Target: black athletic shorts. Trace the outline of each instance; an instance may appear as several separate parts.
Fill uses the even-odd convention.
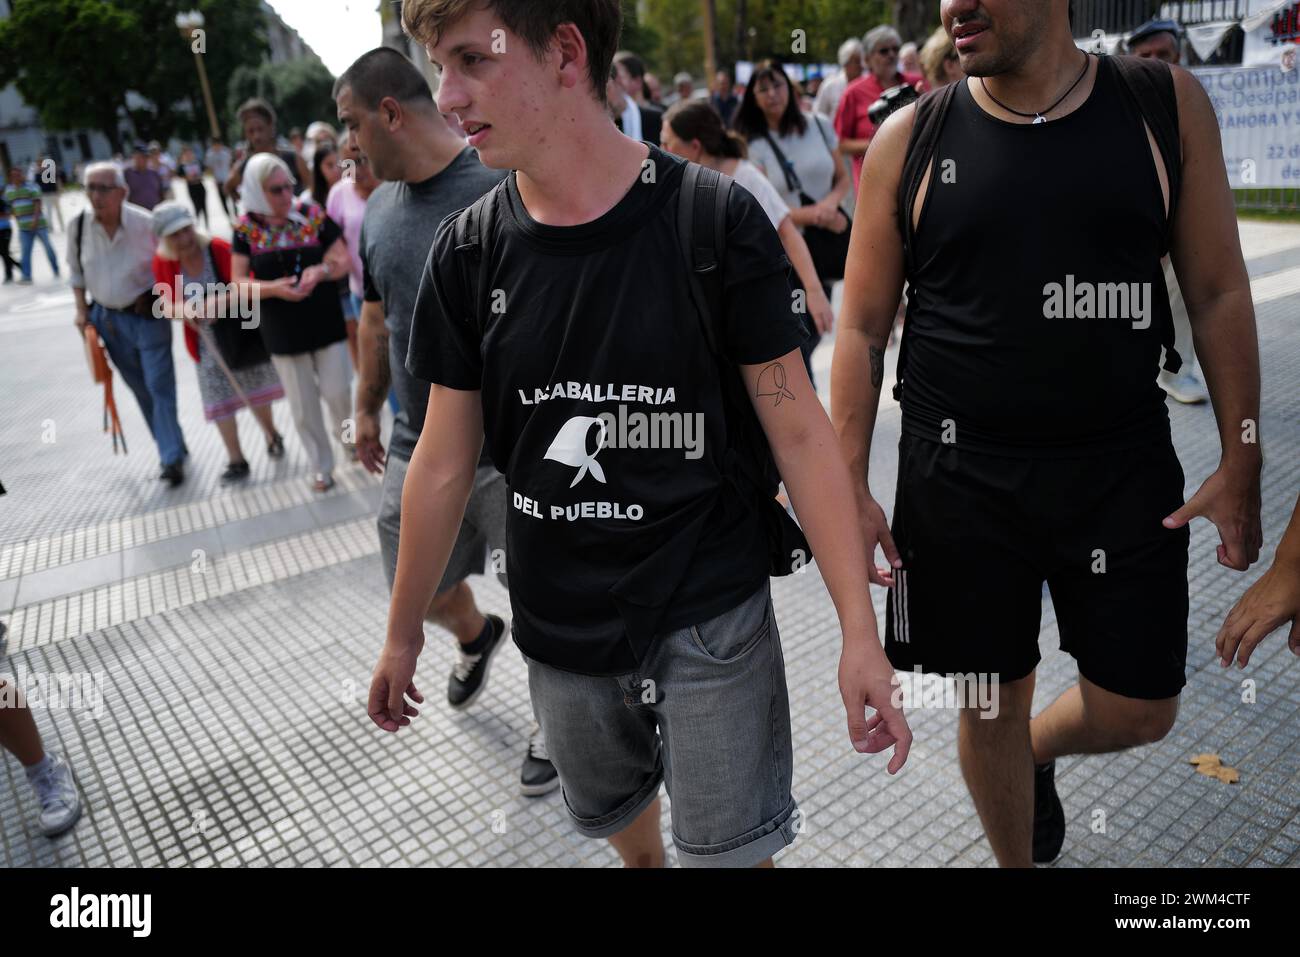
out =
[[[1175,697],[1185,684],[1189,601],[1187,579],[1189,531],[1164,529],[1161,520],[1183,504],[1183,471],[1167,438],[1148,448],[1088,458],[1034,460],[978,454],[904,434],[900,440],[898,481],[892,530],[903,564],[887,597],[886,652],[896,670],[985,675],[1010,682],[1030,675],[1040,660],[1038,644],[1043,581],[1048,584],[1058,620],[1062,649],[1075,657],[1081,675],[1107,691],[1139,700]]]

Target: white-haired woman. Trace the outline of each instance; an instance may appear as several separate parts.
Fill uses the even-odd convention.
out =
[[[269,457],[278,458],[284,455],[283,440],[273,424],[271,403],[286,395],[257,330],[244,328],[246,317],[239,314],[237,297],[231,297],[231,246],[223,239],[209,237],[196,229],[193,214],[180,202],[165,202],[152,211],[153,231],[158,243],[153,263],[154,281],[169,290],[162,298],[163,314],[174,320],[189,319],[208,330],[201,336],[188,321],[185,326],[185,345],[197,364],[198,382],[206,421],[215,423],[228,454],[228,466],[221,478],[223,484],[246,479],[251,472],[240,443],[235,415],[246,401],[266,440]]]
[[[350,362],[346,344],[346,330],[336,282],[348,275],[349,256],[339,228],[316,202],[295,202],[289,167],[277,155],[262,153],[248,159],[242,183],[242,215],[235,226],[232,244],[232,277],[260,302],[258,328],[287,395],[296,426],[314,468],[313,486],[322,493],[333,486],[334,455],[329,436],[343,440],[344,430],[352,414]],[[329,410],[329,425],[322,416],[322,398]]]

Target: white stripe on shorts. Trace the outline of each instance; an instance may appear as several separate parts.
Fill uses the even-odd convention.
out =
[[[903,643],[910,643],[910,617],[908,613],[908,600],[906,574],[906,569],[899,569],[898,576],[899,592],[897,596],[899,609],[900,625],[899,635],[903,636],[899,639]]]

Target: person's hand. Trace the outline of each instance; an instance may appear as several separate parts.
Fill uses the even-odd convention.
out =
[[[310,296],[318,284],[325,279],[323,266],[315,265],[304,269],[298,281],[297,288],[302,293],[304,298]]]
[[[88,313],[78,310],[75,315],[74,320],[74,324],[79,334],[84,337],[86,327],[88,324]]]
[[[808,209],[811,216],[811,225],[821,228],[827,228],[830,223],[830,212],[824,200],[811,205]]]
[[[1300,657],[1300,564],[1278,559],[1245,593],[1232,608],[1217,635],[1215,643],[1221,667],[1229,667],[1235,657],[1240,668],[1245,668],[1256,647],[1278,627],[1291,622],[1288,643],[1292,653]]]
[[[839,686],[847,717],[848,734],[854,749],[860,753],[876,754],[892,746],[894,751],[887,768],[889,774],[895,774],[905,765],[912,740],[911,731],[896,697],[897,679],[878,643],[859,640],[845,640],[839,667]],[[868,716],[867,709],[874,709],[875,714]]]
[[[830,301],[819,286],[808,297],[808,307],[815,326],[820,333],[824,335],[832,331],[834,324],[834,313]]]
[[[303,293],[298,283],[298,278],[294,276],[288,276],[273,280],[260,280],[260,295],[265,298],[277,298],[292,302],[301,302],[305,300],[308,294]]]
[[[825,200],[818,204],[821,209],[817,225],[833,233],[840,234],[848,228],[848,221],[838,205],[830,203]]]
[[[397,645],[390,641],[386,643],[373,675],[368,698],[368,713],[372,721],[382,730],[394,732],[410,724],[410,719],[419,714],[419,710],[406,700],[407,696],[417,704],[423,703],[424,698],[412,682],[423,639],[421,635],[419,642]]]
[[[355,426],[355,445],[359,460],[366,470],[374,474],[382,474],[386,463],[386,453],[381,441],[381,426],[379,416],[371,412],[357,411],[354,416]]]
[[[871,583],[892,588],[894,584],[893,570],[902,568],[902,561],[894,541],[883,509],[872,497],[864,481],[857,486],[856,497],[864,544],[867,550],[869,579]],[[884,567],[874,565],[877,544],[883,552],[887,563]]]
[[[1164,528],[1181,529],[1194,517],[1208,518],[1219,531],[1221,543],[1217,548],[1218,562],[1241,572],[1258,560],[1262,540],[1260,478],[1258,466],[1227,466],[1221,465],[1185,504],[1163,520]]]

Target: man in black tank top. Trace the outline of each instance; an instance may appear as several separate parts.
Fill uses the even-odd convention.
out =
[[[1259,366],[1253,312],[1215,116],[1199,82],[1179,68],[1083,54],[1071,39],[1066,0],[943,0],[942,16],[968,79],[900,111],[881,127],[865,160],[846,284],[844,319],[834,359],[832,417],[858,486],[858,501],[868,548],[881,546],[891,568],[872,579],[890,587],[885,647],[896,669],[953,674],[997,682],[997,709],[963,708],[958,741],[963,773],[999,863],[1018,867],[1058,856],[1066,825],[1051,773],[1056,756],[1115,751],[1162,739],[1175,720],[1186,660],[1188,522],[1201,515],[1219,527],[1219,562],[1243,571],[1259,556]],[[1223,450],[1220,466],[1187,503],[1156,373],[1164,345],[1172,372],[1178,366],[1160,257],[1169,252],[1176,267],[1216,412]],[[895,396],[901,400],[902,433],[892,533],[867,484],[868,466],[887,342],[905,278],[910,292]],[[1078,662],[1080,681],[1030,721],[1043,581],[1050,587],[1064,649]]]

